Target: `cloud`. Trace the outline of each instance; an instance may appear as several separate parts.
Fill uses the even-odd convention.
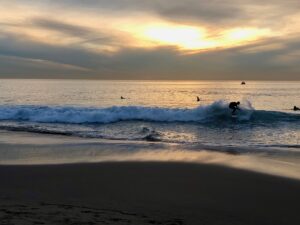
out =
[[[66,77],[73,78],[74,74],[81,75],[88,74],[90,69],[83,68],[76,66],[65,64],[58,63],[45,60],[38,59],[22,58],[24,57],[6,56],[0,55],[0,62],[1,72],[2,76],[10,78],[15,78],[19,77],[28,78],[59,78],[63,76]]]
[[[162,1],[128,0],[116,0],[112,1],[92,0],[33,1],[28,0],[0,1],[0,10],[6,7],[7,16],[0,15],[1,22],[0,39],[0,77],[44,77],[122,79],[290,79],[299,79],[299,70],[300,35],[296,33],[299,27],[297,7],[298,1],[281,1],[277,0],[261,2],[257,0],[208,1],[190,0],[185,1],[169,0]],[[150,22],[152,18],[161,21],[171,21],[176,25],[187,24],[191,23],[195,26],[208,28],[208,34],[214,37],[223,31],[225,27],[231,28],[252,26],[260,28],[269,28],[275,34],[270,37],[228,48],[213,48],[208,51],[199,51],[192,54],[184,54],[173,46],[162,45],[150,47],[139,43],[128,31],[124,30],[128,26],[136,27],[142,25],[146,16]],[[21,7],[21,14],[14,10]],[[25,11],[22,7],[26,7],[31,10]]]
[[[267,21],[269,22],[276,23],[280,22],[277,18],[288,17],[291,15],[298,12],[299,2],[298,0],[288,0],[284,1],[280,0],[267,0],[263,1],[259,0],[215,0],[211,1],[201,0],[163,0],[115,0],[111,1],[107,0],[66,0],[54,1],[42,0],[38,1],[32,0],[16,0],[12,2],[4,0],[0,0],[0,3],[7,6],[24,5],[46,10],[59,11],[73,11],[83,13],[92,13],[101,14],[106,12],[109,14],[113,14],[116,16],[121,16],[136,13],[141,16],[143,14],[153,14],[158,15],[168,20],[186,22],[196,22],[209,23],[216,26],[227,23],[243,23],[250,20],[261,20],[262,18],[277,19],[276,21]]]
[[[269,40],[264,42],[236,48],[210,52],[206,52],[190,55],[182,55],[176,49],[169,47],[162,47],[153,49],[133,48],[124,48],[116,54],[111,55],[89,52],[83,49],[77,49],[69,47],[58,47],[27,41],[15,39],[11,37],[7,37],[6,41],[2,38],[0,42],[5,44],[5,48],[0,49],[1,61],[1,71],[0,76],[5,77],[17,76],[22,77],[39,77],[88,78],[113,79],[262,79],[262,74],[264,74],[264,79],[282,79],[284,74],[284,79],[297,79],[299,69],[297,65],[300,62],[293,63],[282,61],[278,62],[278,58],[283,57],[300,48],[300,44],[296,39],[286,40]],[[248,53],[250,48],[266,46],[272,41],[274,44],[285,42],[285,47],[278,49],[266,49],[263,51]]]
[[[43,18],[35,18],[30,21],[30,25],[48,30],[53,30],[51,31],[59,32],[67,36],[72,37],[80,38],[80,40],[76,42],[77,44],[88,43],[100,44],[105,45],[105,44],[110,45],[116,44],[117,41],[118,43],[118,38],[108,31],[104,32],[103,32],[99,30],[92,29],[94,28],[84,26],[76,25],[64,22],[51,19]]]
[[[84,68],[90,69],[92,65],[90,58],[97,55],[86,51],[82,49],[72,47],[64,46],[65,47],[60,46],[56,46],[45,44],[39,42],[35,42],[32,40],[24,39],[24,37],[18,37],[11,35],[5,35],[4,36],[2,32],[2,38],[0,38],[0,43],[2,44],[2,48],[0,50],[0,55],[19,57],[33,59],[38,59],[43,60],[50,61],[54,63],[67,64],[77,66]],[[86,58],[89,60],[82,60]]]
[[[299,1],[297,0],[288,0],[284,1],[280,0],[268,0],[264,1],[258,0],[215,0],[211,1],[201,0],[163,0],[116,0],[112,1],[104,0],[62,0],[60,1],[39,1],[39,4],[45,7],[51,7],[73,9],[91,12],[98,14],[107,12],[116,16],[122,16],[130,14],[138,13],[139,16],[143,15],[152,14],[157,15],[167,20],[179,22],[192,23],[199,23],[212,25],[216,27],[235,24],[252,23],[262,23],[266,22],[274,25],[279,22],[284,17],[288,17],[295,13],[298,13]],[[21,2],[35,2],[21,0]]]
[[[34,26],[41,27],[47,29],[61,32],[69,35],[76,36],[84,36],[95,35],[95,33],[92,29],[86,27],[70,24],[65,23],[60,21],[56,21],[51,19],[43,18],[35,18],[31,20],[32,25]],[[99,34],[97,33],[96,33],[97,36]]]

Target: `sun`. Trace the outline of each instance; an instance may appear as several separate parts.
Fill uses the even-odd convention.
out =
[[[179,26],[161,25],[156,26],[145,27],[143,34],[145,38],[160,45],[173,45],[178,47],[182,49],[190,49],[188,50],[203,48],[208,48],[213,46],[213,42],[205,39],[205,35],[206,35],[204,30],[199,28],[187,26]]]
[[[239,28],[229,29],[221,32],[217,35],[208,35],[206,30],[204,28],[191,26],[175,25],[166,24],[162,25],[156,25],[147,26],[143,28],[142,35],[142,39],[148,41],[154,45],[159,46],[174,46],[181,50],[191,51],[198,50],[207,50],[215,48],[228,48],[241,45],[246,44],[252,41],[255,41],[269,34],[269,30],[265,29],[253,28]]]
[[[196,28],[184,27],[150,27],[145,31],[145,35],[153,40],[155,40],[159,42],[175,44],[185,44],[189,45],[192,42],[194,42],[201,38],[203,35],[200,30],[194,29]]]

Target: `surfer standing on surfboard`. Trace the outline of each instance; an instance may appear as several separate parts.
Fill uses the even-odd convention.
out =
[[[236,111],[236,110],[240,110],[238,107],[239,103],[240,104],[239,100],[238,102],[230,102],[229,104],[229,108],[232,109],[233,109],[232,114],[233,116],[234,114]]]

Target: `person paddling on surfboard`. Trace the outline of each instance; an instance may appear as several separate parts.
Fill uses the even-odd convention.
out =
[[[240,104],[239,100],[238,102],[230,102],[229,104],[229,108],[233,110],[232,113],[232,115],[235,115],[236,110],[241,110],[238,108],[238,104],[239,106]]]

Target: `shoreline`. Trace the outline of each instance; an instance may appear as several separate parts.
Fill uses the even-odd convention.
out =
[[[22,165],[0,166],[0,178],[3,184],[0,186],[1,200],[0,214],[11,221],[26,217],[22,210],[27,212],[30,217],[47,224],[75,224],[81,219],[82,224],[96,224],[101,219],[105,220],[107,214],[114,212],[119,216],[114,215],[108,218],[118,218],[122,220],[110,224],[127,224],[123,221],[130,221],[134,224],[186,224],[190,225],[203,224],[273,224],[298,224],[299,222],[300,181],[221,166],[202,164],[171,162],[104,162],[100,163],[56,165]],[[94,213],[88,213],[78,212],[78,207],[94,209]],[[60,213],[46,220],[54,210]],[[98,217],[92,216],[98,209]],[[128,212],[131,216],[125,215],[119,212]],[[65,206],[69,204],[69,210],[65,210]],[[76,212],[83,216],[76,217]],[[3,210],[9,208],[10,213]],[[19,209],[22,204],[24,209]]]
[[[2,132],[0,134],[0,165],[40,165],[63,164],[86,163],[123,162],[131,161],[142,162],[152,161],[155,162],[166,162],[187,163],[217,165],[246,170],[267,174],[280,176],[300,180],[300,157],[299,152],[291,152],[278,154],[275,152],[271,153],[265,152],[261,153],[257,151],[246,153],[242,153],[220,150],[207,149],[203,148],[190,148],[186,146],[174,143],[169,143],[142,141],[132,141],[93,139],[58,135],[36,134],[24,132]]]

